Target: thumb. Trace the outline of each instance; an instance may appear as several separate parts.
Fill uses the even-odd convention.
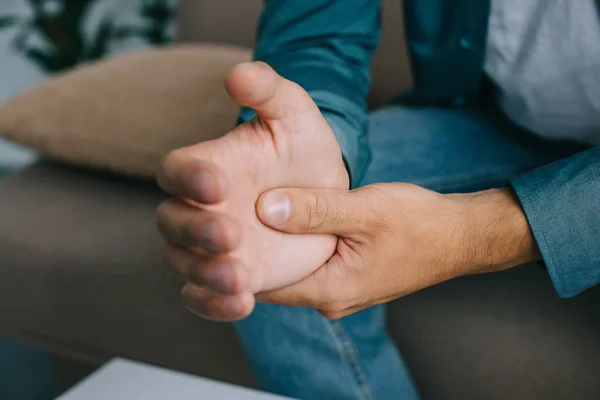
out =
[[[262,194],[259,198],[257,204],[257,215],[263,224],[284,232],[294,233],[331,234],[347,237],[362,232],[361,226],[365,223],[361,215],[362,210],[357,203],[356,194],[346,190],[281,189],[276,189]]]
[[[264,62],[249,62],[237,65],[230,72],[225,81],[226,89],[233,100],[239,105],[253,109],[262,117],[266,119],[277,120],[287,116],[310,111],[318,111],[316,104],[304,89],[295,83],[282,77]]]

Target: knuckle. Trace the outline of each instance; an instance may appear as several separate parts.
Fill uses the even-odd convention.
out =
[[[318,195],[313,193],[308,196],[306,204],[306,211],[307,219],[305,228],[308,230],[320,228],[324,223],[329,211],[329,203],[327,199]]]

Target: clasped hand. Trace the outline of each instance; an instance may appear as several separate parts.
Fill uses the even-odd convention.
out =
[[[221,138],[175,151],[166,157],[158,175],[158,182],[164,190],[176,196],[159,207],[157,224],[165,240],[164,261],[167,267],[186,281],[181,294],[187,308],[206,318],[223,321],[238,320],[249,315],[257,301],[316,309],[327,318],[337,319],[374,305],[384,303],[457,276],[504,269],[539,257],[524,215],[513,195],[506,188],[461,195],[444,195],[405,183],[376,184],[349,191],[348,177],[335,136],[309,95],[297,85],[282,78],[265,64],[251,63],[235,67],[225,83],[234,102],[257,110],[257,116]]]

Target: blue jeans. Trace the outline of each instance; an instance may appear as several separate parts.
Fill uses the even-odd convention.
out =
[[[326,320],[313,310],[260,304],[249,318],[235,325],[260,386],[265,390],[303,399],[418,399],[418,391],[405,364],[385,328],[385,307],[378,306],[337,321]],[[579,151],[578,145],[545,141],[511,124],[493,108],[469,109],[414,108],[392,106],[372,113],[370,120],[369,140],[373,156],[363,184],[379,182],[409,182],[444,193],[477,191],[504,185],[508,178]]]
[[[48,400],[56,398],[59,393],[58,384],[55,377],[50,358],[43,353],[37,350],[15,342],[0,337],[0,399]]]

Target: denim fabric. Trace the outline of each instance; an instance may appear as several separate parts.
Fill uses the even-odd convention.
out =
[[[338,321],[328,321],[313,310],[259,304],[253,314],[247,319],[235,325],[261,387],[266,390],[302,399],[418,399],[417,391],[398,351],[385,330],[385,310],[381,305]],[[547,142],[530,135],[511,124],[494,111],[459,110],[439,108],[411,108],[392,106],[373,113],[370,118],[369,142],[374,154],[362,184],[402,181],[418,184],[440,192],[465,192],[501,186],[511,177],[581,150],[576,146],[565,143]]]
[[[299,399],[372,399],[376,398],[393,399],[416,399],[417,395],[407,369],[402,362],[393,343],[384,329],[385,313],[383,306],[357,314],[340,321],[328,321],[313,310],[262,304],[258,304],[253,314],[247,319],[236,324],[237,330],[260,387],[265,390]]]
[[[13,400],[50,400],[55,398],[59,394],[58,390],[58,386],[52,369],[52,365],[48,356],[32,348],[0,338],[0,399]]]

